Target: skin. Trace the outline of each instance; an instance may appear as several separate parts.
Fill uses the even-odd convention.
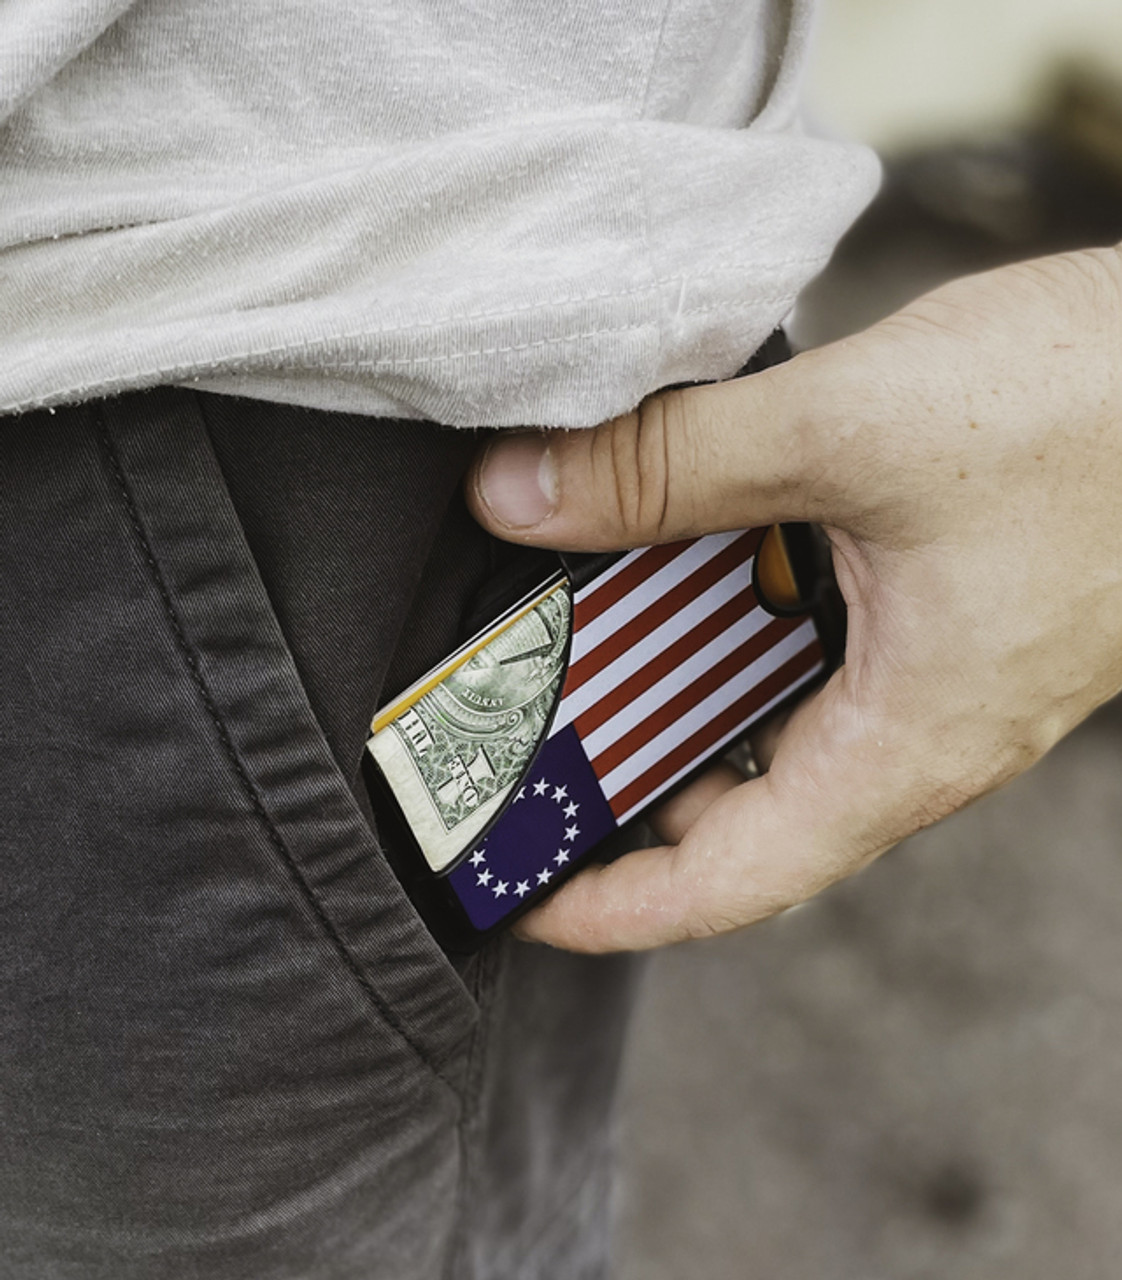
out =
[[[845,665],[775,733],[770,772],[747,784],[722,765],[659,813],[660,846],[583,872],[523,922],[523,937],[583,952],[637,949],[733,930],[788,908],[868,864],[902,838],[948,815],[1026,770],[1096,707],[1122,689],[1122,247],[1053,256],[959,280],[930,294],[862,333],[747,379],[653,395],[637,411],[588,431],[533,433],[497,439],[478,459],[468,482],[475,517],[498,535],[518,542],[570,549],[625,548],[782,520],[814,519],[827,529],[850,621]]]

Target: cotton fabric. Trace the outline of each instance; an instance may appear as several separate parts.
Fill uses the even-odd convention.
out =
[[[469,518],[455,493],[472,441],[427,425],[376,421],[165,390],[0,421],[0,488],[0,1160],[0,1274],[25,1280],[592,1280],[603,1276],[611,1195],[612,1099],[635,969],[627,958],[586,959],[501,939],[472,960],[446,958],[426,931],[390,871],[358,769],[371,706],[455,643],[500,550]]]
[[[781,320],[876,186],[877,166],[865,149],[803,136],[797,120],[797,75],[808,42],[811,0],[425,0],[405,4],[341,0],[6,0],[0,15],[0,411],[11,412],[174,382],[265,399],[462,425],[589,425],[626,409],[663,384],[731,375]]]

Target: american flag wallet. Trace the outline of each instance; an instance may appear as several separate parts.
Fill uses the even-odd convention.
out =
[[[559,556],[556,570],[376,715],[368,742],[373,782],[395,827],[390,840],[395,870],[435,937],[451,950],[469,951],[538,902],[594,856],[600,843],[729,749],[756,723],[801,694],[834,666],[842,644],[836,590],[831,587],[821,544],[806,525],[723,533],[611,556]],[[766,592],[760,578],[767,565],[773,584]]]

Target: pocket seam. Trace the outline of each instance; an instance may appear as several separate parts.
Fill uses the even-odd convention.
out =
[[[140,517],[138,508],[115,445],[101,412],[95,410],[97,435],[110,472],[118,489],[139,551],[161,600],[164,613],[209,718],[214,726],[225,754],[270,844],[279,854],[290,876],[338,955],[378,1013],[420,1059],[446,1084],[452,1086],[446,1075],[416,1041],[390,1004],[382,998],[352,954],[277,828],[238,752],[205,678],[198,656],[191,645]]]

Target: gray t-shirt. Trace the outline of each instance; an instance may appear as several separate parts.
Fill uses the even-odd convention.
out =
[[[659,385],[730,375],[779,321],[876,187],[877,165],[866,149],[804,137],[798,128],[796,74],[806,44],[811,0],[423,0],[407,4],[338,0],[5,0],[0,22],[0,411],[16,411],[165,383],[367,413],[432,418],[452,425],[588,425],[628,409]]]

